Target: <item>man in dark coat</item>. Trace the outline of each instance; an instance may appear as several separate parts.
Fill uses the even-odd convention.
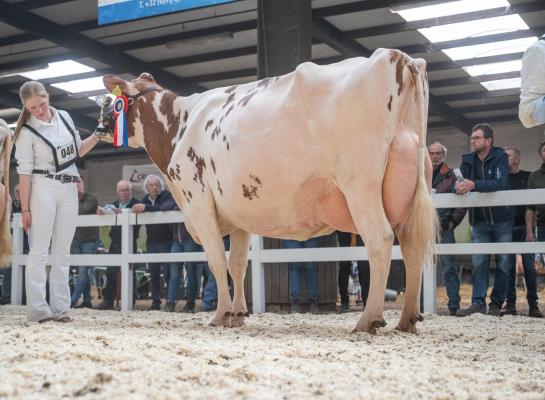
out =
[[[456,181],[455,175],[445,162],[447,152],[447,148],[439,142],[435,142],[428,147],[428,150],[433,167],[432,187],[436,193],[450,193]],[[444,254],[440,256],[440,261],[444,275],[445,285],[448,298],[448,308],[451,315],[455,315],[460,307],[460,298],[459,291],[460,287],[459,272],[459,268],[457,264],[455,255]],[[443,208],[437,210],[442,230],[441,239],[442,244],[455,243],[454,229],[458,226],[464,217],[466,210],[463,208]]]

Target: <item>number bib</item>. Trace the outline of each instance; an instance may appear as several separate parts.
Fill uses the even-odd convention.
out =
[[[55,158],[56,162],[57,171],[64,169],[73,163],[77,157],[76,147],[75,142],[71,136],[66,142],[61,145],[57,145],[55,148],[56,156]]]

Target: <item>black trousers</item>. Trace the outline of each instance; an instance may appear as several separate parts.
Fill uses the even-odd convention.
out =
[[[348,286],[352,265],[351,261],[341,261],[339,263],[338,284],[341,304],[349,304]],[[369,261],[357,261],[358,269],[358,276],[361,289],[363,303],[366,304],[369,292],[370,276]],[[339,243],[339,247],[349,247],[351,244],[351,234],[343,232],[337,231],[337,235]],[[357,234],[357,246],[364,246],[363,242],[360,236]]]

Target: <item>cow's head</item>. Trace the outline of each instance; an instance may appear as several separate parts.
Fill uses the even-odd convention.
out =
[[[130,81],[127,81],[115,75],[104,75],[103,80],[105,86],[109,92],[115,92],[117,88],[128,98],[128,109],[126,117],[128,128],[129,145],[132,147],[139,147],[143,145],[141,129],[135,129],[139,123],[140,113],[138,109],[139,103],[148,93],[163,91],[163,88],[158,85],[152,75],[148,73],[142,73],[139,77]],[[101,108],[99,124],[97,131],[102,140],[112,143],[115,122],[113,114],[113,99],[109,96],[104,96],[97,99],[97,102]]]

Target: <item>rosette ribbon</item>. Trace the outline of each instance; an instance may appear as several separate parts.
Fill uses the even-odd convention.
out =
[[[114,147],[128,147],[128,134],[127,127],[126,114],[128,110],[128,101],[127,96],[121,95],[116,97],[113,106],[113,112],[115,119],[114,133],[113,142]]]

